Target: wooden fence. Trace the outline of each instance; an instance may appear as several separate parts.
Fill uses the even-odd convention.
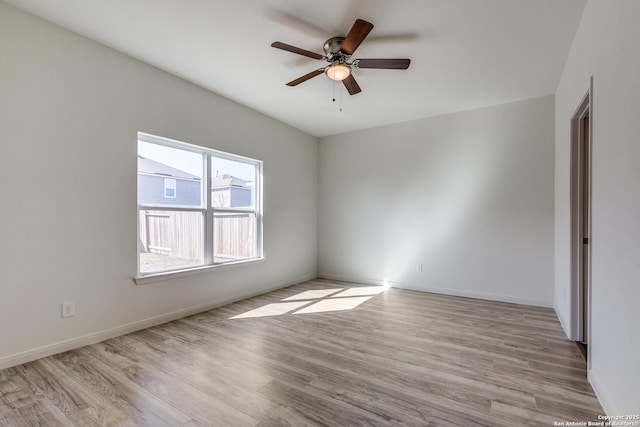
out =
[[[222,262],[230,260],[249,258],[254,256],[254,227],[255,225],[254,214],[246,213],[214,213],[213,239],[214,253],[214,262]]]
[[[204,218],[200,212],[140,210],[140,241],[141,251],[190,260],[199,260],[203,251],[203,239],[202,234]],[[254,241],[255,225],[254,214],[248,213],[215,213],[213,239],[215,262],[222,262],[230,260],[254,257]]]

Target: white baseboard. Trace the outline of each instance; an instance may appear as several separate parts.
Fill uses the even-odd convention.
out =
[[[601,386],[594,373],[590,368],[588,371],[588,379],[605,413],[604,415],[608,415],[610,416],[617,415],[621,415],[622,413],[616,410],[610,399],[608,397]]]
[[[561,315],[561,311],[557,308],[557,306],[554,301],[554,303],[553,308],[560,323],[568,339],[572,340],[572,339],[570,331],[569,326],[566,322],[566,319]]]
[[[417,286],[405,283],[395,282],[388,282],[389,286],[395,288],[448,295],[487,300],[543,307],[548,308],[553,308],[550,304],[542,300],[537,299],[498,294],[479,292],[458,290],[452,289]],[[373,285],[382,285],[384,281],[380,280],[357,278],[330,274],[321,273],[317,274],[319,278]]]
[[[0,358],[0,370],[42,358],[106,340],[114,337],[123,335],[185,317],[239,301],[316,278],[315,274],[303,276],[290,282],[271,287],[252,293],[246,294],[226,300],[209,303],[191,307],[130,323],[113,328],[58,342]]]

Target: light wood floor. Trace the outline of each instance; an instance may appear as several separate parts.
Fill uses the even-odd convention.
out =
[[[0,426],[317,426],[475,426],[553,425],[554,421],[592,421],[603,412],[586,378],[585,365],[576,346],[566,339],[553,311],[549,309],[392,289],[370,296],[380,288],[362,287],[344,282],[311,281],[108,341],[0,371]]]

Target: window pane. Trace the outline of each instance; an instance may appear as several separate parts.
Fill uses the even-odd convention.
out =
[[[213,242],[214,262],[219,263],[250,258],[255,258],[255,231],[256,215],[253,213],[228,213],[214,212],[213,229]]]
[[[213,157],[211,159],[211,206],[215,208],[251,208],[255,206],[255,181],[256,169],[255,165],[242,162]]]
[[[177,187],[175,179],[166,178],[164,179],[165,197],[170,198],[175,198],[176,196],[176,187]]]
[[[201,154],[151,143],[138,141],[138,204],[162,206],[202,207],[202,180],[203,158]]]
[[[141,273],[147,273],[199,266],[203,264],[202,246],[203,226],[203,213],[197,212],[163,211],[143,210],[139,211],[140,233],[138,242]]]

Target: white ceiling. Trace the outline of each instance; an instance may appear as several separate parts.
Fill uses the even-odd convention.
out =
[[[328,135],[550,94],[554,93],[586,0],[319,0],[5,0],[9,3],[160,68],[316,136]],[[323,74],[296,87],[286,87],[285,83],[327,64],[270,47],[272,41],[280,41],[320,53],[325,40],[334,36],[345,36],[357,17],[371,22],[376,26],[352,58],[410,58],[412,62],[408,71],[358,69],[353,72],[363,92],[351,97],[339,83],[336,103],[332,102],[334,83]],[[342,92],[342,113],[340,109],[340,88]]]

